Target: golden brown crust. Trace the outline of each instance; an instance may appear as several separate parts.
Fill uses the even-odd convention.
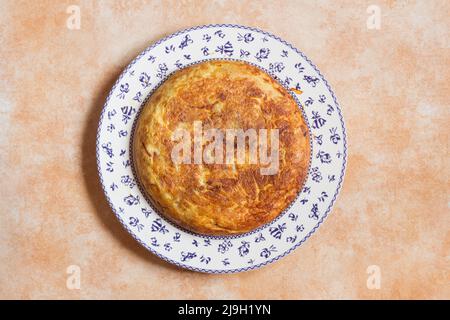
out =
[[[309,134],[303,117],[294,100],[286,90],[263,71],[246,63],[227,61],[211,61],[192,66],[175,73],[152,95],[140,115],[134,137],[134,159],[139,179],[155,206],[166,216],[177,223],[197,233],[220,235],[238,234],[250,231],[274,219],[295,199],[307,174],[310,153]],[[208,128],[228,129],[232,128],[279,129],[279,172],[274,175],[261,175],[259,164],[177,164],[172,161],[171,152],[176,142],[172,140],[172,134],[178,128],[182,127],[192,132],[193,121],[202,121],[204,130]]]

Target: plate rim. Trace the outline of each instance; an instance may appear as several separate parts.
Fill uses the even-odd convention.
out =
[[[307,240],[316,231],[329,215],[340,193],[344,179],[347,165],[347,154],[348,150],[346,129],[341,108],[333,91],[325,78],[312,61],[301,51],[278,36],[255,27],[251,27],[237,24],[207,24],[205,25],[199,25],[177,31],[168,35],[149,45],[132,60],[123,70],[111,88],[107,96],[103,105],[98,124],[96,138],[96,151],[97,171],[102,189],[109,206],[122,225],[135,240],[145,248],[158,257],[163,260],[178,267],[198,272],[215,274],[236,273],[249,271],[257,269],[277,261],[292,252]],[[300,55],[304,59],[309,63],[323,82],[333,98],[342,128],[342,135],[343,149],[341,174],[334,194],[327,209],[314,227],[296,244],[281,254],[271,259],[258,264],[246,267],[233,269],[205,269],[181,263],[161,254],[139,239],[118,213],[109,196],[102,176],[99,152],[100,152],[100,134],[105,112],[113,93],[123,78],[134,64],[140,60],[146,53],[160,44],[176,36],[195,30],[209,28],[238,28],[255,32],[268,36],[284,44]]]

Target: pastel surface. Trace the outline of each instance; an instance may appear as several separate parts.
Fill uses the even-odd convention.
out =
[[[126,1],[77,1],[81,10],[81,30],[66,29],[67,9],[75,1],[1,1],[0,6],[0,162],[0,297],[5,298],[276,298],[449,298],[449,164],[448,159],[450,71],[449,67],[450,27],[448,1],[419,1],[415,2],[377,1],[381,10],[381,30],[370,30],[366,28],[367,8],[374,1],[320,1],[214,1]],[[227,275],[200,274],[174,268],[151,255],[126,233],[109,208],[99,184],[96,170],[95,139],[99,116],[105,97],[121,71],[147,45],[177,30],[208,23],[236,23],[257,27],[278,35],[303,51],[321,70],[337,95],[345,117],[349,144],[348,167],[343,187],[332,213],[318,232],[292,254],[267,267],[246,273]],[[78,265],[81,271],[81,290],[69,290],[66,285],[69,265]],[[381,286],[378,291],[367,288],[367,268],[372,265],[380,266]]]

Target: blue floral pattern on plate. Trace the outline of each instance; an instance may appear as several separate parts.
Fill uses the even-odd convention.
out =
[[[97,135],[97,162],[100,179],[109,204],[119,220],[137,241],[159,257],[178,266],[201,272],[224,273],[246,271],[266,265],[285,256],[301,244],[316,230],[326,217],[335,201],[343,181],[347,154],[345,127],[340,108],[330,87],[313,63],[301,52],[280,38],[258,29],[236,25],[208,25],[195,27],[175,33],[157,42],[146,49],[127,66],[113,87],[108,96],[101,115]],[[210,59],[228,59],[245,61],[267,71],[279,82],[292,92],[309,125],[312,153],[309,173],[303,188],[293,203],[274,221],[252,232],[237,236],[217,237],[194,234],[169,222],[152,207],[135,177],[130,151],[130,145],[136,120],[143,105],[152,92],[171,74],[179,69]]]

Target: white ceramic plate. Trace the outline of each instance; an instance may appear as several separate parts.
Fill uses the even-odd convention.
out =
[[[116,216],[135,239],[157,256],[178,266],[201,272],[220,273],[240,272],[257,268],[275,261],[289,253],[301,244],[318,228],[330,211],[342,184],[345,169],[347,149],[344,123],[338,103],[329,85],[311,61],[298,50],[278,37],[257,29],[236,25],[207,25],[184,30],[171,35],[150,46],[128,65],[113,87],[106,101],[100,119],[97,137],[97,160],[100,179],[107,199]],[[246,61],[267,71],[294,95],[307,120],[311,135],[311,162],[307,179],[301,192],[293,203],[274,221],[252,232],[237,236],[218,237],[199,235],[185,230],[169,222],[152,208],[137,181],[130,156],[130,145],[136,120],[143,103],[170,74],[182,68],[209,59],[229,59]]]

